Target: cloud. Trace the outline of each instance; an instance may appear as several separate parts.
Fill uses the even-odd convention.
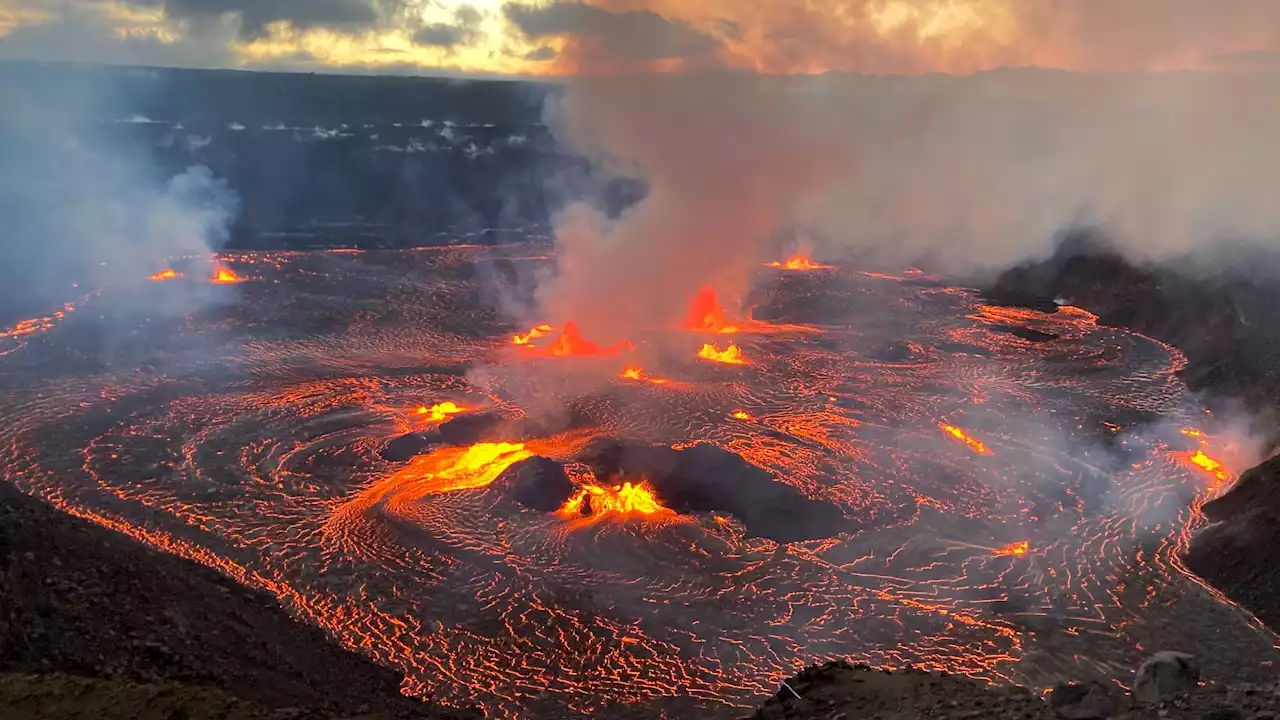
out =
[[[413,42],[417,45],[434,47],[449,48],[472,42],[480,35],[479,26],[483,19],[483,14],[473,6],[465,5],[455,11],[455,22],[451,24],[441,22],[425,25],[413,34]]]
[[[502,8],[506,17],[526,38],[536,41],[552,38],[565,38],[575,43],[582,60],[607,58],[635,61],[700,58],[713,53],[721,47],[718,39],[681,21],[669,19],[650,10],[611,12],[594,6],[576,2],[557,2],[539,7],[509,2]]]
[[[357,29],[372,27],[377,23],[379,15],[369,0],[281,0],[165,0],[164,6],[166,14],[173,19],[203,21],[220,19],[228,15],[236,15],[241,21],[240,34],[246,38],[261,37],[271,23],[282,22],[298,29],[307,29],[319,27]]]
[[[558,54],[554,48],[548,46],[544,46],[528,52],[523,56],[525,60],[533,62],[545,62],[553,60],[557,58]]]

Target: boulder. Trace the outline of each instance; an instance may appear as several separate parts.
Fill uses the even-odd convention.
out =
[[[537,455],[514,464],[505,470],[499,480],[506,483],[508,493],[515,501],[528,508],[545,512],[555,512],[574,494],[575,488],[561,463]]]
[[[1169,651],[1163,651],[1155,654],[1141,665],[1137,672],[1132,691],[1133,697],[1144,703],[1152,705],[1171,701],[1191,691],[1199,684],[1200,671],[1194,657],[1185,653]]]
[[[418,433],[409,433],[389,441],[380,454],[383,459],[393,462],[405,462],[418,455],[425,453],[438,443],[434,440]]]
[[[1063,720],[1106,720],[1117,710],[1117,702],[1112,692],[1108,687],[1096,682],[1086,683],[1059,683],[1053,688],[1049,697],[1049,705],[1055,716]]]

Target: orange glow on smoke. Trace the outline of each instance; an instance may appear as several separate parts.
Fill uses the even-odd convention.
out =
[[[770,267],[787,270],[800,271],[809,270],[828,269],[833,266],[819,264],[814,262],[809,258],[803,254],[797,254],[782,262],[776,261],[766,264]]]
[[[183,276],[172,269],[166,269],[150,276],[150,281],[162,281],[174,279],[182,277]]]
[[[730,414],[732,418],[740,420],[752,420],[751,416],[744,410],[738,410]]]
[[[447,447],[416,457],[405,467],[389,476],[383,485],[390,488],[412,486],[409,495],[420,497],[433,494],[486,487],[510,466],[533,455],[522,443],[479,443],[465,448]]]
[[[967,445],[975,452],[979,454],[986,455],[991,454],[985,444],[973,438],[959,428],[951,425],[944,424],[940,424],[939,428],[951,436]]]
[[[695,331],[728,334],[739,332],[741,328],[729,322],[723,309],[720,305],[714,289],[709,286],[703,286],[691,302],[685,325],[686,329]]]
[[[532,340],[542,337],[553,330],[553,326],[546,324],[541,324],[531,328],[528,333],[521,335],[514,335],[512,338],[512,344],[525,346],[529,345]]]
[[[562,517],[571,518],[581,516],[588,500],[591,517],[608,514],[627,515],[651,515],[670,511],[662,506],[646,482],[635,483],[625,482],[612,488],[606,488],[595,485],[585,485],[557,511]]]
[[[416,413],[421,416],[425,416],[423,419],[429,422],[442,422],[450,416],[456,414],[467,412],[468,408],[460,406],[451,401],[446,401],[429,407],[421,406],[417,408]]]
[[[615,355],[625,347],[626,343],[602,349],[595,342],[582,337],[575,322],[566,323],[562,332],[548,349],[549,354],[556,357],[602,355]]]
[[[1021,556],[1026,554],[1029,550],[1029,544],[1026,540],[1006,545],[994,551],[995,555],[1004,555]]]
[[[698,354],[698,357],[707,360],[729,364],[746,364],[747,362],[743,356],[740,349],[736,345],[730,344],[725,350],[721,351],[715,346],[709,343],[703,345]]]
[[[240,282],[241,280],[235,272],[225,267],[219,267],[211,278],[211,282],[217,284],[231,284]]]

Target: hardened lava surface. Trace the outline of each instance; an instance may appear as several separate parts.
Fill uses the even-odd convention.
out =
[[[840,656],[885,666],[917,665],[1038,687],[1060,676],[1128,678],[1135,663],[1155,649],[1184,649],[1211,656],[1207,671],[1238,677],[1272,658],[1274,639],[1245,613],[1187,575],[1176,558],[1200,520],[1197,507],[1231,479],[1229,450],[1175,375],[1182,356],[1158,341],[1097,325],[1090,314],[1067,306],[1050,313],[984,306],[973,294],[913,272],[882,276],[845,267],[792,270],[761,267],[740,333],[720,337],[681,330],[680,319],[626,339],[631,345],[592,357],[558,357],[512,345],[513,327],[492,310],[515,279],[550,265],[536,250],[457,247],[398,252],[260,253],[222,258],[239,278],[216,308],[177,319],[113,316],[107,292],[7,337],[0,361],[0,464],[8,480],[60,507],[270,590],[301,619],[327,628],[341,642],[406,672],[405,691],[451,704],[478,704],[496,716],[733,716],[806,664]],[[439,462],[428,441],[410,461],[384,459],[389,442],[470,412],[533,419],[552,407],[577,419],[509,451],[512,460],[535,454],[559,462],[575,486],[592,479],[579,454],[597,437],[685,449],[701,443],[734,453],[811,500],[836,507],[845,518],[813,538],[781,545],[723,512],[578,514],[525,508],[493,477],[423,481],[405,470]],[[733,341],[742,364],[698,360],[700,346]],[[747,507],[766,481],[744,484],[729,507]],[[145,288],[161,304],[178,280]],[[444,415],[430,410],[445,401],[464,412]]]

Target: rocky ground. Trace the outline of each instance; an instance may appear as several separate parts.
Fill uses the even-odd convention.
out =
[[[959,676],[911,669],[887,672],[841,662],[809,668],[791,680],[751,716],[751,720],[1277,720],[1280,716],[1280,685],[1223,686],[1197,683],[1193,674],[1177,670],[1152,676],[1145,682],[1134,681],[1134,687],[1158,693],[1144,702],[1116,686],[1086,685],[1060,686],[1042,695],[1021,687],[995,686]]]
[[[183,711],[173,715],[140,714],[136,717],[265,717],[285,707],[299,717],[353,716],[373,712],[385,718],[468,717],[434,710],[398,693],[400,676],[334,644],[321,630],[293,621],[271,595],[245,588],[211,569],[151,549],[112,531],[66,515],[2,482],[0,486],[0,672],[9,674],[0,685],[0,717],[135,717],[126,712],[151,708],[160,696]],[[90,712],[112,698],[120,703],[122,715]],[[55,672],[93,680],[49,679]],[[226,709],[209,698],[236,699]],[[72,712],[82,706],[87,715]]]

